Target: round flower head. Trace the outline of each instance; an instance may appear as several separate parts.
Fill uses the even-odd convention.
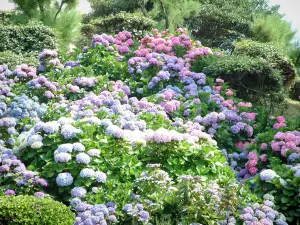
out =
[[[79,187],[74,187],[71,191],[71,193],[72,197],[77,198],[84,198],[87,192],[85,188]]]
[[[33,195],[39,198],[44,198],[45,196],[46,195],[42,192],[37,192]]]
[[[78,142],[77,143],[73,143],[73,150],[76,151],[81,152],[85,150],[85,146],[82,144]]]
[[[58,174],[57,179],[56,177],[56,182],[58,186],[68,186],[72,184],[73,182],[73,178],[71,174],[67,172],[66,173],[62,173]]]
[[[267,169],[260,172],[260,179],[264,181],[270,181],[274,179],[274,178],[278,176],[275,171],[274,171],[270,169]]]
[[[95,149],[90,149],[87,153],[88,155],[92,157],[95,156],[99,156],[101,152],[99,151],[101,150]]]
[[[93,169],[87,168],[85,168],[81,170],[80,175],[81,178],[90,178],[95,176],[95,171]]]
[[[78,153],[80,154],[76,155],[76,162],[82,164],[89,164],[90,160],[91,160],[89,155],[88,155],[85,153]]]
[[[57,162],[61,162],[61,163],[70,161],[72,157],[71,156],[69,153],[66,153],[62,152],[57,154],[54,156],[55,161]]]
[[[95,174],[95,175],[97,182],[104,183],[106,182],[107,176],[106,174],[100,171],[97,171]]]

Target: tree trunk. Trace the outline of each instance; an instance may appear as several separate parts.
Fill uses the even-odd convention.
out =
[[[62,1],[60,5],[59,9],[55,15],[54,20],[56,21],[58,15],[61,11],[63,6],[65,3],[65,1],[63,0]]]
[[[167,14],[166,9],[162,1],[163,0],[159,0],[163,13],[165,20],[165,28],[168,29],[169,27],[169,19]]]

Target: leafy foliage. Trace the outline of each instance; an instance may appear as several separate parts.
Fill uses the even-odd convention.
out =
[[[200,60],[198,66],[195,63],[194,70],[196,71],[200,71],[206,74],[206,75],[216,77],[214,78],[220,77],[224,79],[234,88],[238,91],[238,96],[242,98],[254,101],[261,96],[273,92],[280,91],[282,86],[282,79],[279,71],[274,69],[265,61],[261,59],[258,59],[247,56],[234,56],[214,57],[210,57]]]
[[[243,40],[234,44],[234,50],[233,54],[236,55],[247,55],[251,57],[257,58],[261,58],[267,60],[272,68],[277,69],[281,71],[285,87],[290,87],[294,81],[294,80],[296,76],[296,72],[294,67],[292,63],[284,56],[284,52],[282,51],[277,47],[270,43],[262,43],[254,41],[248,40]]]
[[[251,28],[253,37],[257,39],[258,41],[263,42],[270,42],[275,45],[284,50],[288,50],[291,44],[291,40],[292,40],[296,33],[296,32],[292,30],[291,25],[291,24],[286,21],[282,19],[281,15],[277,14],[272,14],[274,15],[267,15],[257,16],[254,20],[253,24]]]
[[[52,225],[57,224],[68,225],[72,225],[74,222],[74,216],[68,207],[63,204],[47,198],[41,199],[36,197],[30,196],[0,196],[0,204],[1,208],[0,215],[0,224],[16,225],[20,224],[47,224]]]
[[[3,65],[7,65],[8,67],[12,69],[21,64],[27,64],[32,66],[36,66],[39,64],[36,53],[30,53],[32,52],[26,53],[18,53],[18,54],[11,51],[3,51],[5,52],[0,52],[0,64]]]
[[[153,27],[155,23],[154,21],[143,16],[139,14],[128,13],[124,12],[120,12],[120,13],[106,17],[101,19],[97,19],[91,22],[91,24],[93,28],[89,25],[85,26],[86,30],[88,30],[89,36],[92,36],[94,34],[107,33],[111,34],[115,34],[122,31],[128,30],[132,30],[132,33],[137,36],[141,36],[145,34],[146,31],[150,31]]]
[[[0,26],[0,50],[1,52],[9,50],[17,53],[22,52],[39,52],[46,48],[55,49],[56,47],[56,39],[55,35],[51,29],[45,26],[41,25],[29,25],[25,26]]]
[[[245,14],[244,10],[231,4],[227,4],[227,0],[226,3],[221,6],[219,6],[212,4],[207,4],[201,5],[200,9],[195,16],[190,18],[186,23],[188,27],[191,31],[193,35],[201,40],[203,44],[213,47],[218,47],[224,49],[230,49],[232,48],[231,44],[233,40],[240,39],[246,37],[250,35],[250,29],[251,17],[249,14]]]

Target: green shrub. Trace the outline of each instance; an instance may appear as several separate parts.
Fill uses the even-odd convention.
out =
[[[280,91],[282,86],[282,80],[281,76],[280,71],[273,69],[265,60],[254,58],[247,56],[237,56],[233,56],[215,57],[210,57],[199,60],[194,66],[194,70],[205,73],[207,76],[211,76],[215,78],[220,77],[229,83],[231,87],[237,90],[238,97],[246,99],[250,101],[257,101],[261,96]]]
[[[40,52],[44,49],[56,49],[56,39],[55,35],[51,29],[47,27],[40,25],[13,26],[4,26],[0,25],[0,52],[9,50],[17,53],[22,52]]]
[[[296,80],[296,81],[294,85],[291,89],[291,97],[296,100],[299,100],[300,102],[300,79]]]
[[[107,33],[114,34],[125,30],[129,30],[135,35],[143,35],[145,31],[148,31],[152,29],[155,23],[154,21],[139,14],[128,13],[124,12],[120,12],[119,14],[113,15],[108,16],[102,19],[95,20],[90,23],[95,27],[95,32],[98,33]]]
[[[43,224],[52,225],[74,225],[74,218],[73,214],[68,207],[56,201],[49,199],[43,199],[31,196],[2,196],[0,199],[0,224],[13,225],[45,225]]]
[[[296,71],[292,63],[288,61],[283,52],[277,47],[269,43],[261,43],[256,41],[248,40],[243,40],[239,42],[237,42],[233,45],[235,46],[233,54],[236,55],[245,55],[256,58],[262,58],[268,61],[273,68],[276,69],[280,70],[282,73],[285,88],[286,87],[290,87],[292,84],[296,76]]]
[[[36,66],[40,63],[39,62],[37,58],[37,54],[35,53],[30,52],[28,53],[18,53],[18,54],[11,51],[6,51],[4,52],[0,52],[0,65],[7,65],[10,69],[14,69],[17,65],[24,64],[26,64],[37,67]]]
[[[250,35],[250,25],[249,18],[247,14],[240,12],[238,13],[234,10],[242,10],[237,8],[233,10],[231,5],[224,3],[222,7],[211,4],[203,4],[197,14],[190,19],[186,21],[186,23],[189,29],[196,38],[199,38],[204,45],[211,47],[218,47],[224,49],[232,49],[232,42]]]

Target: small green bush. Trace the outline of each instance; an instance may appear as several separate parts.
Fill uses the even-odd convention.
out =
[[[0,224],[11,225],[59,225],[73,225],[75,220],[73,214],[68,207],[58,202],[51,199],[43,198],[43,199],[32,196],[23,196],[4,196],[0,197]]]
[[[296,76],[296,71],[294,65],[290,62],[287,59],[284,54],[279,48],[275,46],[270,43],[261,43],[256,41],[248,40],[243,40],[239,42],[237,42],[233,45],[235,46],[233,54],[236,55],[244,55],[256,58],[260,58],[264,59],[268,61],[272,67],[272,68],[280,70],[282,73],[284,84],[285,87],[289,88],[292,84]]]
[[[129,30],[135,35],[143,35],[145,31],[148,31],[152,29],[155,23],[154,21],[139,14],[120,12],[119,14],[113,15],[108,16],[102,19],[95,20],[90,23],[95,27],[95,32],[98,33],[107,33],[114,34],[125,30]]]
[[[12,51],[16,53],[23,52],[40,52],[44,49],[56,49],[56,38],[54,32],[49,28],[45,26],[41,25],[37,25],[15,26],[6,26],[0,25],[0,53],[8,50]]]
[[[23,64],[27,64],[36,67],[39,63],[39,62],[37,58],[37,54],[35,53],[30,52],[28,53],[18,53],[18,54],[11,51],[7,51],[3,52],[0,52],[0,65],[7,65],[10,69],[14,69],[17,65]]]

